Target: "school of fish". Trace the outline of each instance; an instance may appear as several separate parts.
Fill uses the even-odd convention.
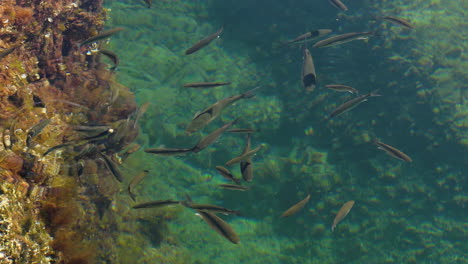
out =
[[[193,154],[201,152],[215,142],[225,133],[246,134],[245,146],[240,154],[234,156],[223,165],[217,165],[214,169],[229,183],[219,184],[219,188],[237,191],[249,191],[250,187],[246,185],[254,180],[253,161],[255,156],[262,151],[263,145],[252,148],[251,143],[252,134],[258,130],[251,128],[232,128],[237,123],[238,118],[219,127],[200,139],[194,146],[182,148],[147,148],[143,150],[147,153],[166,156]],[[44,156],[58,149],[80,146],[85,146],[77,156],[84,155],[92,151],[97,153],[111,174],[121,183],[125,180],[118,164],[110,157],[101,152],[95,147],[99,144],[117,144],[123,136],[135,127],[139,118],[148,108],[148,104],[144,104],[134,114],[124,121],[102,126],[79,126],[74,130],[85,133],[83,137],[50,148],[42,155]],[[212,204],[199,204],[195,202],[187,195],[184,200],[163,199],[135,204],[133,209],[157,208],[168,206],[181,206],[191,209],[217,233],[232,243],[236,244],[240,243],[240,238],[231,226],[216,214],[242,215],[239,211]],[[322,38],[332,33],[332,29],[315,29],[302,34],[290,40],[282,42],[282,47],[297,45],[302,45],[303,57],[301,75],[301,83],[308,96],[320,87],[318,81],[311,51],[306,47],[307,43],[317,38]],[[187,122],[186,131],[187,136],[202,130],[221,116],[222,112],[238,100],[255,97],[259,86],[250,90],[225,98],[213,103],[194,115],[193,119]],[[344,84],[328,84],[323,86],[332,91],[349,93],[356,96],[340,105],[327,116],[326,121],[348,112],[370,98],[378,96],[377,90],[360,95],[358,89]],[[345,33],[331,36],[318,41],[311,47],[316,49],[341,45],[354,40],[361,40],[376,35],[377,31],[362,31]],[[221,26],[218,30],[208,35],[185,50],[184,55],[190,56],[205,48],[221,36],[225,27]],[[78,49],[86,49],[89,44],[100,42],[125,29],[121,27],[117,27],[103,32],[77,44]],[[407,162],[412,162],[411,157],[394,147],[375,139],[377,147],[396,159]],[[131,179],[127,188],[128,196],[135,202],[137,201],[136,186],[152,173],[147,170],[143,170]],[[348,200],[338,211],[331,225],[331,231],[335,230],[340,222],[348,215],[355,204],[355,200]],[[290,217],[300,212],[308,203],[312,197],[309,192],[305,198],[294,204],[278,216],[284,218]],[[203,89],[229,85],[230,81],[218,81],[214,80],[210,82],[199,82],[183,84],[184,88]],[[27,145],[29,146],[36,136],[49,124],[51,120],[43,120],[28,130]],[[414,29],[413,25],[405,19],[393,16],[384,16],[377,19],[398,25],[408,30]],[[115,64],[110,70],[115,71],[120,61],[116,54],[108,50],[100,49],[99,53],[108,57]],[[134,143],[121,155],[123,159],[135,152],[141,147]],[[342,11],[347,11],[348,7],[339,0],[329,0],[330,4]],[[0,59],[7,56],[14,51],[19,45],[0,51]],[[241,178],[236,178],[228,167],[238,164]],[[148,8],[152,8],[152,1],[144,0]]]

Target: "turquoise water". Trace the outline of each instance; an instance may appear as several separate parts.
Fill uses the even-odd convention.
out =
[[[215,185],[227,182],[213,169],[243,152],[246,137],[241,134],[226,134],[202,152],[178,157],[159,156],[138,152],[125,165],[131,172],[149,168],[151,174],[136,189],[138,201],[184,199],[187,193],[197,202],[214,204],[241,211],[243,216],[221,216],[240,236],[240,244],[235,245],[216,233],[189,209],[175,208],[138,212],[149,227],[134,231],[148,243],[142,243],[144,254],[137,263],[467,263],[467,218],[466,208],[467,142],[466,70],[466,43],[459,42],[462,16],[454,4],[422,1],[346,1],[349,11],[339,11],[327,1],[155,1],[151,9],[146,8],[143,1],[121,1],[109,3],[109,27],[122,26],[127,29],[111,39],[109,48],[119,55],[118,79],[135,93],[139,104],[151,102],[149,109],[141,119],[138,143],[145,148],[167,147],[182,148],[193,146],[203,137],[229,121],[239,118],[236,128],[254,128],[260,130],[252,135],[252,147],[264,146],[253,158],[254,178],[246,192],[223,190]],[[282,46],[283,42],[313,29],[331,28],[335,35],[350,32],[375,31],[375,35],[364,41],[358,40],[332,47],[311,48],[315,40],[306,45],[311,51],[317,75],[317,88],[308,94],[301,85],[302,45]],[[189,136],[184,131],[193,116],[220,99],[258,87],[256,97],[239,101],[225,110],[222,115],[199,132]],[[333,83],[346,84],[356,88],[363,94],[376,90],[383,96],[372,98],[350,111],[327,121],[329,113],[354,96],[329,90],[324,86]],[[408,163],[391,157],[371,142],[378,139],[408,154],[414,162]],[[224,30],[220,37],[196,53],[186,56],[184,51],[202,38],[218,30],[222,25]],[[187,82],[229,81],[232,85],[201,90],[182,88]],[[352,199],[356,204],[332,233],[332,222],[341,205]],[[416,26],[411,30],[376,19],[384,14],[405,18]],[[308,195],[312,198],[299,213],[286,219],[279,217],[285,210]],[[167,215],[154,222],[148,220],[155,215]],[[230,169],[240,178],[238,165]],[[434,19],[441,17],[444,23],[434,24]]]

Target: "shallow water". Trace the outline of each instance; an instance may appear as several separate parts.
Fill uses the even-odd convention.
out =
[[[178,157],[168,157],[137,153],[124,165],[132,171],[149,168],[152,175],[136,188],[138,201],[182,199],[188,194],[199,203],[210,203],[241,211],[243,216],[222,216],[240,236],[240,245],[234,245],[212,230],[190,210],[169,208],[169,216],[144,230],[136,230],[136,235],[150,242],[141,244],[144,254],[138,263],[467,263],[466,206],[467,145],[465,139],[467,107],[463,91],[467,79],[459,74],[464,55],[457,53],[456,41],[447,41],[447,33],[456,34],[457,21],[449,31],[432,23],[439,12],[452,14],[449,22],[457,20],[454,6],[422,3],[427,1],[346,1],[349,11],[339,11],[327,1],[155,1],[151,9],[145,8],[143,1],[115,1],[109,4],[109,27],[122,26],[128,29],[111,39],[108,47],[119,55],[121,63],[117,71],[120,82],[131,88],[140,104],[151,102],[149,109],[140,121],[141,133],[137,141],[144,147],[191,147],[202,137],[235,118],[240,118],[235,127],[259,129],[252,137],[252,149],[262,143],[265,147],[253,157],[254,179],[246,193],[219,189],[215,185],[227,182],[213,169],[243,152],[246,137],[241,134],[225,134],[216,143],[199,153]],[[317,88],[309,94],[301,87],[302,45],[282,46],[282,42],[314,29],[331,28],[334,34],[375,30],[375,35],[364,41],[358,40],[332,47],[312,48],[314,41],[306,45],[311,51],[317,75]],[[190,137],[183,132],[193,116],[220,99],[245,92],[259,85],[256,97],[239,101],[225,110],[220,117]],[[327,121],[328,113],[354,96],[329,90],[324,85],[333,83],[347,84],[359,90],[361,94],[377,90],[381,96],[372,98],[350,111]],[[371,143],[376,138],[408,154],[414,162],[408,163],[391,157]],[[196,53],[185,56],[184,51],[199,40],[222,27],[224,31],[220,37]],[[331,224],[341,205],[349,200],[356,202],[348,216],[331,232]],[[230,81],[229,86],[199,90],[182,87],[186,82]],[[286,219],[279,217],[288,208],[309,194],[311,198],[302,211]],[[416,26],[410,30],[379,20],[382,15],[404,17]],[[442,69],[450,78],[436,78]],[[230,168],[238,178],[240,173],[237,165]],[[151,212],[143,212],[142,219],[151,218]],[[446,57],[441,48],[453,55]]]

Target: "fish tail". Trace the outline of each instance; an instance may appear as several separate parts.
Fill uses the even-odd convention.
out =
[[[259,89],[260,88],[262,87],[258,86],[246,92],[241,95],[242,98],[251,98],[255,96],[255,91]]]

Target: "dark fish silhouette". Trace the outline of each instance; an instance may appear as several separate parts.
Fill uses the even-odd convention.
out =
[[[212,34],[206,37],[201,40],[185,51],[185,55],[188,55],[194,53],[199,50],[211,43],[214,39],[218,38],[221,33],[222,33],[223,29],[223,27],[222,26],[219,30]]]

